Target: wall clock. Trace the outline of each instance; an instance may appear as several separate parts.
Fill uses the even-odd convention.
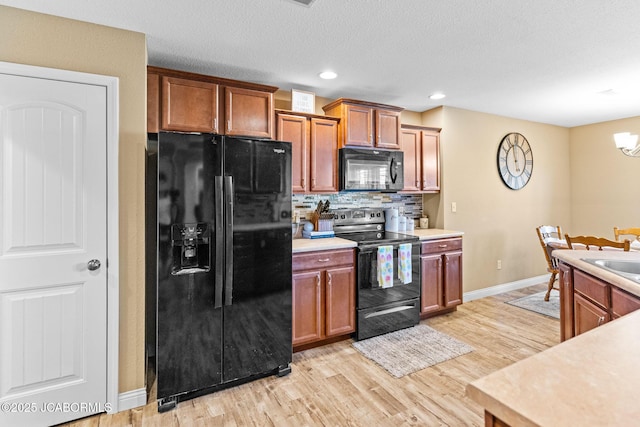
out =
[[[524,187],[529,181],[532,175],[533,163],[533,157],[531,148],[526,138],[521,133],[509,133],[503,137],[499,145],[497,155],[497,165],[499,174],[506,186],[514,190],[518,190]]]

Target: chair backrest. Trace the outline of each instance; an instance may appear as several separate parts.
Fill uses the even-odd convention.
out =
[[[631,228],[621,229],[614,227],[614,233],[615,239],[616,241],[620,241],[619,236],[624,235],[631,235],[635,236],[635,239],[640,241],[640,228],[636,227]]]
[[[550,239],[560,240],[563,238],[560,226],[543,225],[536,228],[537,232],[541,242],[546,244]]]
[[[557,269],[557,261],[551,255],[551,249],[548,245],[548,243],[553,242],[557,242],[562,240],[562,234],[560,226],[543,225],[536,228],[536,231],[539,238],[540,243],[544,251],[546,261],[550,269]]]
[[[621,249],[624,251],[629,251],[630,247],[630,241],[626,239],[622,242],[615,241],[604,238],[593,236],[576,236],[572,237],[567,234],[565,237],[567,244],[570,249],[579,249],[572,246],[576,244],[581,244],[585,246],[588,251],[596,247],[599,250],[603,250],[603,248],[610,248]]]

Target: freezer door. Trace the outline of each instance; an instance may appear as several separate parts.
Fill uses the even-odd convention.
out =
[[[158,400],[213,386],[222,383],[222,291],[216,292],[216,276],[222,281],[221,269],[223,259],[220,253],[222,191],[216,176],[221,176],[221,141],[212,135],[167,133],[161,132],[158,137],[157,223],[158,227],[157,290],[157,340],[156,359]]]
[[[262,141],[225,137],[224,170],[227,201],[225,224],[232,235],[229,259],[233,260],[229,267],[232,286],[225,287],[223,377],[224,382],[277,371],[289,365],[292,356],[291,337],[291,237],[291,143],[272,141]],[[229,276],[224,281],[229,286]]]

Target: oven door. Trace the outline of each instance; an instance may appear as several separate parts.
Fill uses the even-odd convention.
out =
[[[357,308],[361,310],[420,297],[420,242],[413,242],[411,252],[411,281],[405,284],[398,276],[398,244],[393,244],[393,281],[391,286],[383,287],[378,280],[378,246],[358,247],[357,270],[358,293]]]

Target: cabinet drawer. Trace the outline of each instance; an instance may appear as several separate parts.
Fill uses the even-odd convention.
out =
[[[608,284],[578,270],[574,270],[574,291],[579,293],[605,308],[605,309],[609,307],[609,299]]]
[[[422,243],[421,254],[435,253],[439,253],[448,251],[461,250],[462,248],[462,238],[451,238],[449,239],[445,239],[435,240],[429,241]]]
[[[343,249],[345,250],[323,251],[311,252],[298,254],[294,254],[292,258],[293,266],[293,271],[297,271],[313,269],[322,269],[326,267],[345,265],[353,265],[355,261],[354,249]]]
[[[611,289],[611,302],[612,314],[617,317],[625,315],[638,309],[640,309],[640,298],[636,296],[630,294],[624,291],[612,286]]]

